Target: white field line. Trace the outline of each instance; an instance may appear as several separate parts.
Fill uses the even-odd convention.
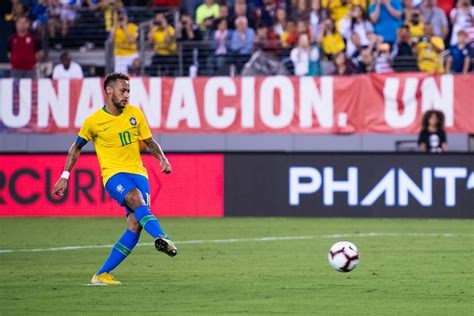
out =
[[[384,233],[370,232],[368,233],[338,234],[303,236],[268,237],[236,239],[225,239],[203,240],[192,240],[176,241],[177,245],[186,244],[202,244],[225,243],[258,242],[275,241],[280,241],[303,240],[321,238],[325,239],[340,238],[365,237],[452,237],[461,236],[461,234],[445,233]],[[93,245],[71,246],[47,248],[25,249],[0,249],[0,253],[27,252],[47,252],[72,250],[91,249],[112,248],[113,244],[104,244],[102,245]],[[148,246],[153,245],[153,243],[140,243],[136,246]]]

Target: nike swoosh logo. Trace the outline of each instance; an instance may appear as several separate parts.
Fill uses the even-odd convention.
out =
[[[105,128],[104,127],[103,131],[108,131],[106,130],[110,129],[110,126]]]

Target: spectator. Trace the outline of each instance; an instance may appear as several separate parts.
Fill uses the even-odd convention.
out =
[[[363,10],[362,6],[354,6],[350,12],[350,15],[342,20],[339,25],[339,29],[346,41],[346,50],[347,56],[352,57],[358,51],[362,48],[370,45],[369,34],[374,33],[374,29],[372,24]]]
[[[327,11],[322,8],[321,5],[320,0],[312,0],[311,3],[311,9],[309,15],[309,21],[311,33],[311,42],[316,42],[320,31],[320,26],[321,22],[325,20],[328,16]]]
[[[391,45],[396,42],[397,31],[402,23],[401,17],[402,11],[401,2],[398,0],[375,0],[375,2],[370,6],[369,11],[371,20],[374,25],[375,32],[379,35],[383,37],[384,42],[388,43]]]
[[[8,21],[16,22],[20,17],[27,16],[27,11],[23,3],[22,4],[20,0],[12,0],[12,9],[11,14],[7,14],[5,17],[5,20]]]
[[[219,7],[219,14],[217,18],[213,20],[212,29],[213,30],[217,30],[218,28],[218,26],[221,20],[224,19],[227,21],[227,26],[229,26],[229,22],[231,22],[231,18],[229,12],[229,7],[225,4],[221,4]]]
[[[196,14],[196,10],[203,2],[203,0],[187,0],[185,1],[180,1],[181,7],[181,8],[189,14],[193,18],[194,22],[196,18],[195,12]]]
[[[326,19],[321,26],[319,38],[319,42],[321,42],[322,47],[323,51],[327,57],[331,58],[333,54],[335,54],[345,49],[345,45],[343,40],[340,34],[336,30],[336,26],[334,20],[330,19]]]
[[[357,35],[353,37],[352,41],[354,45],[354,50],[353,50],[351,55],[348,54],[346,49],[346,56],[352,60],[355,59],[357,59],[360,55],[363,49],[367,48],[369,46],[363,46],[360,42],[359,38]]]
[[[360,55],[357,59],[358,63],[357,64],[357,73],[363,74],[373,72],[375,69],[374,65],[375,67],[374,59],[372,53],[372,49],[370,48],[366,48],[361,51]]]
[[[235,0],[234,9],[234,14],[232,17],[231,21],[234,21],[231,23],[229,23],[229,29],[234,29],[236,28],[234,23],[238,17],[246,17],[248,22],[247,21],[248,25],[252,27],[255,26],[255,22],[253,17],[251,13],[249,12],[248,11],[248,7],[246,1],[247,0]]]
[[[253,44],[255,36],[255,33],[253,29],[248,27],[248,20],[244,17],[238,17],[235,22],[236,28],[232,35],[231,40],[231,47],[233,51],[238,54],[248,55],[252,53],[253,49]]]
[[[27,78],[36,79],[37,76],[35,68],[37,61],[41,60],[43,52],[42,52],[40,44],[37,38],[30,32],[29,33],[30,22],[27,17],[23,16],[18,18],[15,24],[17,33],[10,37],[9,41],[8,54],[11,65],[11,78]]]
[[[213,55],[209,56],[207,63],[208,63],[208,70],[210,71],[209,75],[216,75],[214,74],[223,75],[224,73],[224,69],[227,63],[228,50],[228,46],[231,32],[228,30],[227,19],[220,19],[216,20],[219,21],[218,28],[213,35],[214,48],[215,47]]]
[[[451,46],[455,46],[457,43],[457,35],[459,31],[464,29],[470,26],[474,17],[474,7],[471,5],[470,0],[458,0],[457,3],[456,8],[453,8],[450,13],[450,19],[453,26],[451,38],[450,43]]]
[[[437,0],[424,0],[421,9],[424,18],[424,22],[433,26],[435,36],[440,37],[445,40],[447,36],[449,31],[448,26],[448,21],[445,13],[442,9],[437,6]]]
[[[444,49],[444,44],[443,40],[439,37],[435,37],[433,33],[433,27],[430,25],[425,25],[425,35],[416,46],[418,65],[419,70],[434,73],[438,73],[440,74],[444,72],[443,64],[441,58],[441,53]]]
[[[32,26],[33,30],[34,30],[38,33],[41,38],[43,38],[46,27],[48,23],[48,4],[47,0],[39,0],[33,8],[31,14],[34,20]]]
[[[467,27],[464,29],[467,35],[467,42],[471,47],[472,48],[474,48],[473,46],[474,42],[474,17],[471,21],[471,25]]]
[[[429,110],[424,113],[422,121],[422,128],[419,135],[418,142],[419,148],[422,152],[433,153],[441,153],[447,151],[447,139],[446,134],[444,130],[444,116],[443,112],[434,110]]]
[[[292,49],[290,54],[290,58],[294,66],[294,74],[297,76],[304,76],[308,75],[310,67],[311,48],[309,38],[307,34],[299,34],[297,46]]]
[[[219,15],[219,5],[212,0],[205,0],[204,3],[199,6],[196,11],[196,22],[199,26],[202,31],[204,31],[208,29],[212,25],[213,19],[218,17]]]
[[[394,54],[396,57],[409,56],[413,56],[413,50],[414,44],[410,36],[410,33],[409,28],[407,25],[403,25],[398,31],[397,42],[394,48]]]
[[[444,13],[446,17],[449,17],[449,15],[451,11],[455,6],[456,2],[455,0],[437,0],[438,4],[438,6]]]
[[[48,27],[49,35],[50,39],[54,40],[56,37],[56,33],[59,28],[60,28],[61,24],[60,20],[61,6],[59,0],[49,0],[48,10],[47,15],[48,13]]]
[[[383,43],[383,37],[374,33],[368,33],[369,45],[369,47],[371,47],[373,52],[375,52],[377,47],[380,43]]]
[[[198,41],[202,40],[202,36],[198,25],[194,23],[192,18],[189,14],[185,13],[182,13],[180,19],[182,27],[180,40],[185,41]]]
[[[310,10],[308,3],[308,0],[296,0],[296,6],[292,10],[291,18],[296,21],[304,20],[303,21],[309,20],[309,16]]]
[[[333,62],[335,66],[335,70],[334,75],[341,75],[345,76],[355,74],[356,70],[353,64],[350,60],[348,60],[344,52],[345,51],[341,51],[333,55]]]
[[[148,34],[148,42],[154,46],[154,55],[152,59],[152,64],[158,67],[160,75],[170,75],[172,71],[171,67],[176,64],[177,60],[176,54],[177,48],[175,37],[175,31],[173,27],[169,25],[163,13],[157,13],[150,27],[150,30]]]
[[[140,58],[135,58],[132,62],[128,69],[128,76],[141,76],[142,72],[142,62]]]
[[[63,37],[67,35],[69,30],[70,25],[72,24],[76,17],[76,10],[80,8],[81,4],[81,0],[60,0],[61,6],[60,16],[61,22],[61,32]]]
[[[450,52],[447,58],[446,63],[446,71],[449,73],[461,73],[466,74],[469,72],[471,59],[471,51],[470,53],[471,48],[467,44],[467,34],[464,30],[458,31],[458,45],[450,47]]]
[[[392,58],[390,52],[390,45],[387,43],[381,43],[377,45],[376,55],[374,68],[376,73],[389,73],[393,72],[392,63]]]
[[[257,8],[255,12],[257,19],[257,23],[261,25],[266,25],[264,26],[270,27],[273,25],[274,21],[275,14],[277,7],[277,6],[274,0],[263,0],[263,2],[261,8]],[[255,25],[251,25],[252,28]]]
[[[425,23],[422,21],[423,17],[422,13],[419,9],[415,9],[412,13],[408,22],[408,24],[410,35],[411,38],[414,43],[418,43],[419,39],[423,37],[424,35],[424,31]]]
[[[280,38],[282,47],[285,48],[292,48],[296,43],[298,38],[298,34],[295,22],[291,20],[287,20],[286,27],[284,32],[281,36]]]
[[[60,58],[61,63],[54,67],[53,72],[52,79],[56,80],[63,79],[83,79],[83,73],[80,65],[72,61],[69,52],[65,51],[61,53]]]
[[[256,36],[254,42],[254,48],[257,50],[270,51],[276,53],[281,48],[280,43],[279,36],[266,26],[266,25],[262,24],[257,27]]]
[[[238,17],[235,22],[236,30],[232,33],[230,45],[233,53],[236,59],[236,66],[239,71],[250,57],[253,51],[253,45],[255,37],[255,33],[253,29],[248,27],[248,20],[244,17]]]
[[[325,7],[328,12],[330,12],[330,17],[334,20],[336,25],[338,26],[340,21],[345,17],[346,17],[351,9],[353,4],[356,5],[364,3],[362,2],[364,1],[348,0],[326,0],[327,4]]]
[[[179,39],[181,42],[181,47],[183,52],[182,57],[182,62],[183,68],[186,72],[192,67],[193,71],[197,73],[198,69],[198,57],[202,55],[198,53],[201,46],[199,41],[202,41],[203,37],[198,25],[194,22],[191,16],[184,11],[181,15],[181,35]]]
[[[99,9],[100,7],[103,11],[104,16],[105,32],[110,33],[118,17],[119,13],[123,11],[123,5],[122,0],[101,0],[99,4]]]
[[[281,37],[285,30],[286,25],[287,21],[287,13],[285,9],[283,8],[277,8],[275,15],[275,19],[273,27],[273,31],[280,37]]]
[[[303,34],[307,34],[310,39],[311,37],[311,33],[307,23],[305,20],[301,20],[297,21],[297,27],[296,25],[298,35]]]
[[[122,11],[118,16],[110,32],[109,41],[114,41],[114,46],[115,66],[114,71],[117,72],[128,73],[128,68],[132,63],[134,59],[138,57],[137,45],[138,31],[137,25],[128,22],[128,16]]]
[[[410,18],[412,13],[416,8],[414,6],[414,1],[412,0],[402,0],[402,8],[403,8],[401,17],[402,21],[409,21]]]

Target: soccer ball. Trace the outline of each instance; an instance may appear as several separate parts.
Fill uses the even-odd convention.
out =
[[[329,263],[332,267],[338,271],[343,272],[349,272],[353,270],[358,264],[360,259],[357,247],[353,243],[346,241],[341,241],[334,244],[330,249],[328,255],[328,259]]]

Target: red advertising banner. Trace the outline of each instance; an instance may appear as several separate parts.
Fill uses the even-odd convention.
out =
[[[437,109],[445,112],[447,132],[474,133],[474,116],[472,110],[474,95],[474,75],[446,75],[436,76],[423,73],[402,74],[375,74],[344,77],[271,77],[151,78],[134,78],[130,79],[131,93],[129,103],[141,107],[153,132],[162,134],[181,133],[380,133],[415,133],[419,131],[422,113],[430,109]],[[101,78],[88,78],[83,80],[59,80],[41,79],[37,81],[5,79],[0,79],[0,129],[15,132],[76,133],[85,118],[105,104]]]
[[[125,216],[125,209],[110,198],[103,188],[97,157],[93,154],[82,154],[71,174],[68,192],[62,197],[53,196],[51,192],[54,185],[61,173],[65,162],[66,154],[34,155],[0,155],[0,216]],[[144,163],[148,170],[151,190],[151,204],[152,212],[158,216],[203,216],[222,217],[224,213],[223,206],[223,154],[171,154],[167,156],[173,167],[173,172],[168,175],[161,174],[158,161],[150,155],[141,155]]]

